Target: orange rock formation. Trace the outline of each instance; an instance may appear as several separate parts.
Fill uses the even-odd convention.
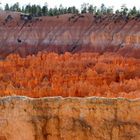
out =
[[[11,95],[24,95],[32,97],[58,96],[66,97],[69,96],[76,97],[96,96],[107,97],[117,97],[136,98],[140,98],[140,60],[133,58],[127,58],[117,55],[111,53],[107,53],[103,55],[99,55],[98,53],[86,53],[76,54],[66,53],[63,55],[59,55],[55,53],[43,53],[39,52],[36,56],[32,55],[25,58],[21,58],[20,56],[15,54],[9,56],[4,60],[0,61],[0,96]]]

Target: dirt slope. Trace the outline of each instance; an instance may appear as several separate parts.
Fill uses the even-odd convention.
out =
[[[99,17],[95,17],[89,14],[81,15],[64,15],[57,17],[47,17],[35,18],[29,21],[25,21],[20,19],[20,13],[0,12],[0,30],[1,34],[0,39],[0,57],[3,58],[11,53],[18,53],[23,57],[29,54],[34,54],[40,51],[45,50],[49,52],[51,51],[59,53],[70,52],[74,53],[77,52],[100,52],[102,53],[106,51],[111,51],[116,52],[122,54],[126,56],[132,56],[140,59],[140,27],[139,29],[140,24],[140,20],[137,18],[131,19],[127,19],[123,17],[113,15],[109,16]],[[9,18],[8,15],[11,15],[12,18]]]

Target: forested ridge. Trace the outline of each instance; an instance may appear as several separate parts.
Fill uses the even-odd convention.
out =
[[[88,3],[84,3],[82,4],[80,9],[76,8],[76,6],[66,7],[65,7],[61,4],[59,7],[49,8],[48,4],[46,3],[42,6],[34,4],[35,5],[28,4],[25,6],[20,6],[20,4],[18,2],[10,6],[9,5],[8,3],[7,3],[4,8],[5,11],[11,11],[22,12],[28,14],[30,14],[34,16],[56,16],[64,14],[69,14],[69,13],[73,14],[84,13],[88,13],[98,15],[103,15],[114,14],[126,16],[131,17],[136,16],[140,16],[140,12],[134,5],[134,7],[130,9],[129,10],[125,4],[124,4],[119,8],[121,9],[116,10],[115,11],[113,7],[106,7],[105,4],[101,4],[101,6],[99,7],[92,5]]]

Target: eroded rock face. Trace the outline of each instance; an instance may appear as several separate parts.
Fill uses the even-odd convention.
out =
[[[62,97],[49,98],[35,99],[23,97],[18,97],[15,96],[11,97],[0,98],[0,140],[130,140],[140,140],[140,100],[129,100],[121,98],[117,99],[97,98],[60,98]]]
[[[139,31],[140,33],[139,23],[140,25],[139,19],[126,19],[122,17],[116,16],[115,15],[102,17],[95,17],[92,15],[87,14],[83,15],[64,15],[57,17],[50,17],[34,18],[33,20],[25,21],[20,19],[20,13],[12,13],[6,12],[8,13],[1,13],[0,16],[1,17],[0,24],[0,31],[2,35],[0,37],[0,57],[3,58],[11,53],[18,53],[23,57],[30,54],[35,54],[39,51],[44,50],[48,52],[55,52],[59,53],[70,52],[74,53],[77,52],[100,52],[102,53],[107,51],[116,52],[126,56],[132,56],[140,59],[140,38]],[[9,15],[13,18],[6,20]]]

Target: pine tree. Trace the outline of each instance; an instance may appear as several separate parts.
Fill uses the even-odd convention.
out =
[[[48,5],[46,3],[42,8],[42,12],[43,16],[49,15],[48,14]]]
[[[87,3],[83,3],[81,6],[81,13],[87,13],[89,4]]]
[[[94,10],[93,5],[90,5],[88,8],[88,12],[93,14]]]
[[[129,15],[134,16],[135,16],[139,13],[138,12],[135,6],[134,5],[133,9],[130,10]]]
[[[7,4],[6,4],[4,9],[6,10],[4,11],[9,11],[10,9],[8,2]]]

